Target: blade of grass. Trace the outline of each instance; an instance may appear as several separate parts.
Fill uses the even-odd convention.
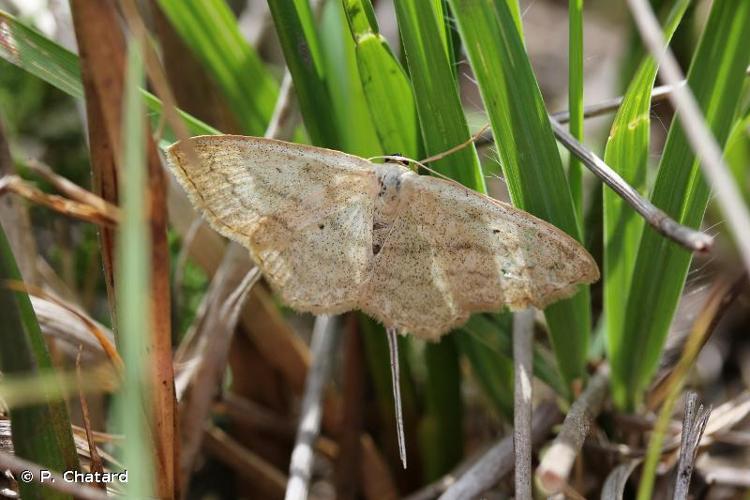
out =
[[[245,40],[239,30],[236,19],[224,0],[159,0],[159,5],[174,27],[203,63],[223,92],[236,118],[246,133],[259,136],[263,134],[273,112],[273,107],[278,95],[278,85],[265,67],[253,48]]]
[[[341,1],[325,2],[321,20],[320,39],[328,86],[332,96],[337,96],[332,102],[335,116],[341,136],[340,138],[342,150],[363,157],[371,157],[383,154],[370,115],[369,109],[363,90],[358,68],[354,42],[349,32],[349,28]]]
[[[117,418],[119,426],[127,437],[123,445],[123,462],[134,479],[124,485],[128,495],[134,498],[148,498],[154,494],[154,465],[150,448],[148,415],[144,410],[144,402],[152,398],[149,385],[151,367],[144,349],[149,343],[149,335],[152,326],[148,314],[151,283],[151,236],[148,230],[148,211],[143,201],[147,191],[145,128],[142,105],[138,90],[144,79],[139,42],[132,38],[128,44],[126,75],[124,93],[122,134],[124,144],[121,173],[123,218],[118,239],[118,266],[117,270],[119,334],[122,356],[125,362],[124,379],[121,392],[116,399]]]
[[[319,45],[317,28],[311,7],[307,0],[269,0],[269,6],[284,54],[285,60],[292,77],[301,113],[312,144],[337,149],[340,142],[339,135],[334,118],[334,113],[324,71],[324,65]]]
[[[508,313],[493,316],[478,314],[473,315],[462,328],[463,334],[457,335],[456,339],[463,343],[466,338],[474,339],[474,348],[490,352],[489,360],[496,358],[502,366],[504,359],[511,363],[512,355],[512,343],[511,338],[512,316]],[[534,351],[533,363],[535,376],[545,383],[561,397],[568,396],[567,388],[561,379],[557,368],[549,355],[537,347]],[[508,379],[501,378],[501,371],[496,378],[495,383],[502,383],[511,390],[513,379],[512,374]],[[505,394],[511,402],[511,393]],[[499,366],[492,369],[503,368]]]
[[[0,57],[32,74],[74,98],[80,99],[84,97],[83,85],[81,81],[80,62],[78,56],[21,22],[11,15],[0,10]],[[192,135],[218,134],[219,131],[186,113],[179,111]],[[145,90],[140,90],[155,121],[160,119],[162,106],[161,101]]]
[[[604,285],[604,305],[608,354],[612,370],[621,376],[613,375],[612,380],[615,387],[622,382],[622,365],[627,361],[622,358],[622,344],[631,341],[624,336],[623,325],[630,281],[635,264],[637,250],[644,225],[643,219],[630,208],[623,199],[604,185],[603,190],[604,235],[604,263],[603,267]],[[656,78],[657,66],[653,58],[648,57],[641,64],[629,86],[613,123],[607,143],[604,158],[607,163],[621,175],[623,179],[642,193],[646,191],[646,179],[649,149],[651,91]],[[689,4],[689,0],[682,0],[676,3],[665,28],[665,39],[670,40]]]
[[[365,97],[368,103],[371,119],[379,139],[382,150],[387,154],[397,153],[412,158],[417,158],[421,150],[419,142],[416,109],[410,83],[406,74],[379,31],[370,0],[343,0],[345,10],[354,42],[359,72]]]
[[[30,375],[51,371],[52,363],[27,293],[9,290],[4,284],[6,280],[22,280],[3,228],[0,226],[0,279],[3,283],[0,287],[0,309],[3,313],[3,320],[0,324],[0,371],[7,375],[18,374]],[[66,406],[63,401],[49,399],[41,403],[22,407],[10,407],[13,446],[17,456],[45,466],[54,471],[78,470],[79,465],[70,425],[70,421]],[[25,498],[39,498],[68,499],[73,497],[62,493],[50,490],[40,484],[19,481],[20,494]],[[46,394],[54,393],[59,380],[55,377],[47,380],[45,386],[39,387]]]
[[[511,421],[513,417],[513,370],[512,357],[506,352],[495,345],[497,337],[508,335],[510,324],[508,314],[502,314],[497,317],[502,320],[502,324],[493,322],[481,315],[473,315],[460,333],[454,336],[461,353],[468,359],[475,377],[488,400],[507,421]],[[508,340],[505,347],[510,348],[510,344]]]
[[[633,409],[641,400],[643,391],[655,369],[676,307],[684,284],[692,255],[648,228],[643,233],[637,255],[625,317],[623,337],[629,340],[622,345],[623,366],[614,385],[614,397],[618,405]],[[729,0],[714,3],[688,75],[688,82],[705,114],[708,125],[719,144],[724,144],[733,120],[750,55],[750,47],[744,35],[750,19],[750,2]],[[670,129],[651,200],[681,223],[693,227],[699,226],[709,198],[709,188],[700,170],[700,166],[680,123],[676,121]]]
[[[570,120],[569,125],[570,133],[578,140],[582,142],[583,136],[583,93],[584,89],[583,70],[583,0],[569,0],[569,36],[568,59],[568,103]],[[568,180],[573,201],[579,222],[583,220],[583,200],[582,167],[578,159],[571,155],[569,163]]]
[[[422,3],[415,0],[397,0],[395,4],[398,23],[411,78],[425,152],[429,156],[438,154],[467,141],[471,136],[461,104],[452,68],[452,63],[442,28],[444,24],[435,9],[427,9]],[[469,145],[432,164],[432,168],[477,191],[486,193],[484,178],[474,144]]]
[[[499,151],[501,163],[513,204],[550,222],[580,240],[580,232],[573,203],[538,85],[534,77],[518,27],[520,23],[507,3],[488,0],[451,0],[450,5],[455,16],[490,119]],[[590,308],[588,287],[583,287],[576,296],[547,308],[546,316],[559,367],[568,384],[583,376],[590,329]]]
[[[125,59],[126,45],[115,5],[105,2],[88,2],[75,0],[72,4],[77,40],[82,55],[87,107],[91,137],[92,167],[101,176],[102,184],[107,187],[107,200],[117,202],[121,185],[117,173],[124,175],[122,166],[125,160],[136,161],[125,155],[133,153],[126,150],[135,133],[143,135],[137,139],[144,141],[148,171],[148,187],[138,199],[147,214],[146,221],[149,234],[147,250],[150,256],[144,263],[150,266],[147,294],[142,298],[148,306],[137,314],[150,320],[141,354],[150,362],[144,375],[151,384],[152,391],[141,402],[140,410],[150,419],[152,462],[157,472],[154,476],[156,490],[161,497],[175,496],[175,406],[171,343],[169,271],[169,251],[166,239],[166,207],[164,174],[157,151],[146,122],[141,123],[131,116],[127,118],[139,127],[125,131],[126,118],[125,113],[143,113],[139,87],[125,89],[126,72]],[[110,306],[117,325],[121,322],[116,308],[122,299],[119,288],[112,293]],[[127,89],[138,95],[136,104],[123,98]],[[104,168],[96,163],[97,158],[105,162]],[[114,248],[105,246],[106,252],[114,253]],[[134,33],[134,37],[145,37],[144,33]],[[142,79],[136,78],[136,82],[142,87]],[[126,273],[120,278],[129,279],[130,275]],[[111,240],[105,240],[105,245],[112,245]],[[134,147],[136,152],[140,146],[137,142]],[[114,281],[119,286],[130,286]],[[118,335],[118,341],[126,341]],[[126,103],[133,108],[125,109]]]

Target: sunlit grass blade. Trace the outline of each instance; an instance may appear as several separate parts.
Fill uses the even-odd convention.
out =
[[[79,57],[7,13],[0,10],[0,57],[37,77],[74,98],[83,99],[83,92],[80,71]],[[185,112],[179,111],[192,135],[218,134],[217,130]],[[162,105],[160,100],[146,90],[140,89],[154,122],[158,122],[161,116]],[[164,133],[168,138],[174,139],[169,133]],[[8,49],[15,46],[16,50]]]
[[[159,5],[186,43],[203,62],[213,78],[222,90],[238,122],[242,124],[244,132],[253,135],[263,135],[272,114],[279,87],[254,50],[243,37],[238,28],[236,19],[224,0],[159,0]]]
[[[617,374],[612,377],[614,385],[621,383],[622,364],[628,361],[623,358],[622,344],[631,340],[623,337],[623,325],[630,281],[635,264],[636,254],[645,222],[616,193],[603,186],[604,240],[603,278],[604,282],[604,305],[608,352],[612,370]],[[656,77],[657,67],[653,58],[648,57],[642,63],[633,78],[613,123],[605,151],[604,160],[631,185],[644,194],[647,190],[646,183],[649,147],[651,93]],[[671,38],[689,4],[689,0],[681,0],[675,6],[665,28],[665,40]]]
[[[614,385],[616,403],[633,409],[641,400],[643,391],[655,369],[686,278],[691,258],[691,254],[646,227],[639,246],[626,313],[623,337],[629,339],[622,344],[623,369]],[[747,27],[750,22],[750,2],[739,0],[728,0],[714,3],[706,26],[688,74],[688,83],[704,113],[709,127],[720,145],[725,143],[734,118],[750,55],[750,46],[747,42]],[[652,201],[679,222],[692,227],[698,227],[708,202],[710,191],[679,120],[675,120],[670,129],[653,192]]]
[[[584,89],[583,72],[583,0],[569,0],[569,35],[568,58],[568,107],[570,115],[569,130],[574,137],[582,142],[583,134],[583,93]],[[568,178],[571,194],[579,221],[583,221],[583,196],[582,167],[580,162],[575,156],[570,155],[568,174]]]
[[[738,185],[742,191],[746,201],[750,201],[750,171],[748,171],[748,165],[750,165],[750,109],[736,121],[728,138],[725,150],[725,159],[733,173]]]
[[[355,47],[341,2],[335,1],[325,3],[321,19],[320,39],[327,83],[331,95],[337,97],[331,100],[340,136],[340,144],[343,151],[365,157],[381,155],[382,151],[371,119],[367,102],[364,95],[355,53]]]
[[[123,485],[131,498],[150,498],[154,492],[154,479],[148,416],[143,404],[151,399],[148,383],[151,370],[148,353],[144,349],[150,344],[149,335],[151,329],[149,297],[150,293],[151,242],[147,217],[147,206],[143,202],[147,193],[145,129],[145,111],[138,88],[143,84],[143,68],[138,41],[131,39],[128,48],[123,109],[123,156],[121,160],[121,204],[123,216],[118,237],[116,279],[120,347],[125,366],[122,389],[116,400],[116,417],[119,426],[127,437],[123,445],[123,461],[132,479]]]
[[[516,17],[508,2],[485,0],[451,0],[450,5],[455,16],[490,119],[503,170],[513,204],[551,222],[580,240],[580,232],[571,196],[540,92],[520,35]],[[590,311],[588,287],[583,287],[576,296],[547,308],[546,315],[559,367],[568,383],[584,375],[590,327]]]
[[[52,372],[52,363],[27,293],[10,290],[4,283],[8,280],[21,281],[21,276],[4,231],[0,226],[0,308],[3,318],[0,322],[0,372],[9,375],[24,375],[29,376]],[[70,420],[65,402],[51,399],[39,404],[9,408],[14,451],[16,455],[55,471],[78,470],[79,464],[72,434]],[[25,498],[67,499],[71,497],[35,483],[19,482],[20,493]],[[38,378],[41,385],[38,389],[44,394],[60,393],[57,389],[44,384],[59,384],[56,377]]]
[[[397,0],[395,4],[398,21],[415,96],[420,128],[426,155],[439,154],[465,142],[471,137],[458,93],[458,89],[452,68],[452,59],[443,29],[444,23],[438,21],[438,13],[442,19],[442,9],[438,12],[415,0]],[[431,165],[434,169],[479,192],[486,192],[484,178],[474,146],[470,144]]]
[[[294,91],[297,97],[304,123],[313,144],[336,149],[340,143],[331,97],[326,83],[325,68],[318,40],[318,33],[314,17],[308,1],[282,0],[269,0],[269,5],[284,54],[286,62],[294,83]]]
[[[379,139],[382,150],[387,154],[397,153],[412,158],[418,158],[421,152],[415,103],[408,77],[378,30],[370,0],[344,0],[344,7],[355,44],[355,51],[365,97],[368,103],[372,121]]]

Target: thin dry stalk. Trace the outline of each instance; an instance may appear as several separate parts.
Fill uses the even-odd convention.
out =
[[[630,476],[637,466],[641,464],[642,459],[633,459],[619,465],[610,471],[602,488],[601,496],[601,500],[622,500],[627,482]]]
[[[124,364],[112,340],[111,332],[105,329],[77,307],[54,296],[37,287],[18,282],[9,281],[4,284],[9,288],[25,293],[37,299],[40,299],[54,304],[62,308],[80,320],[83,324],[88,332],[98,343],[102,350],[107,356],[118,371],[123,370]],[[37,301],[32,301],[33,305]]]
[[[246,274],[236,272],[245,267],[245,261],[239,258],[242,248],[231,246],[223,265],[213,280],[207,296],[210,305],[207,309],[205,317],[198,319],[202,328],[199,336],[203,342],[198,365],[191,380],[190,392],[180,407],[182,438],[180,468],[183,492],[187,491],[186,487],[203,437],[201,430],[210,410],[212,401],[218,392],[225,369],[240,310],[250,289],[260,278],[260,271],[256,267]]]
[[[642,197],[638,191],[627,183],[619,174],[594,153],[579,142],[559,123],[550,117],[551,124],[556,138],[590,170],[615,192],[629,205],[650,225],[658,232],[689,250],[693,252],[708,252],[713,244],[713,238],[706,234],[689,227],[680,224],[648,200]]]
[[[468,498],[475,498],[492,487],[514,468],[514,453],[513,436],[507,436],[502,439],[489,450],[460,477],[440,496],[440,500],[458,500]],[[546,437],[553,425],[559,422],[562,416],[556,404],[548,402],[538,406],[532,420],[532,446],[537,447]]]
[[[26,162],[26,166],[33,172],[48,182],[58,191],[72,200],[82,204],[87,205],[97,210],[113,221],[113,224],[118,222],[120,218],[120,211],[119,207],[108,202],[97,195],[79,186],[65,178],[57,174],[47,165],[36,159],[30,159]]]
[[[538,483],[545,494],[551,495],[563,492],[568,483],[568,479],[576,458],[582,447],[591,425],[603,407],[609,384],[609,371],[608,366],[604,364],[590,380],[586,388],[579,398],[574,402],[567,414],[560,432],[542,459],[535,473]]]
[[[312,363],[307,379],[306,386],[301,405],[301,415],[294,448],[291,457],[289,471],[289,481],[287,485],[285,500],[305,500],[308,494],[314,456],[313,445],[320,431],[320,425],[323,409],[321,402],[339,336],[336,327],[336,318],[323,315],[317,317],[313,331],[311,343]]]
[[[6,234],[20,271],[25,282],[39,285],[39,273],[36,266],[36,261],[38,257],[38,251],[27,207],[18,198],[7,197],[0,197],[0,222]],[[0,119],[0,176],[12,175],[16,173],[9,145],[6,139],[2,119]]]
[[[515,461],[515,497],[520,500],[532,500],[532,475],[531,471],[532,457],[532,391],[533,329],[535,312],[532,307],[514,314],[513,331],[514,389],[514,439]]]
[[[120,218],[119,209],[92,194],[91,196],[97,198],[100,202],[97,207],[91,205],[59,196],[45,193],[30,183],[15,175],[7,175],[0,179],[0,195],[12,193],[36,204],[44,206],[69,217],[104,226],[116,226]]]
[[[664,83],[674,86],[674,90],[669,96],[686,136],[698,158],[704,174],[714,190],[715,197],[731,229],[746,268],[750,272],[750,225],[750,214],[734,179],[723,159],[722,150],[710,131],[703,114],[693,94],[687,85],[679,85],[684,76],[674,55],[665,42],[659,24],[649,3],[645,0],[628,0],[628,4],[643,40],[660,67],[659,75]]]
[[[50,476],[45,476],[44,486],[60,492],[74,496],[75,498],[89,500],[108,500],[110,497],[104,492],[98,489],[78,483],[66,481],[61,474],[49,471],[46,467],[30,462],[3,451],[0,451],[0,470],[9,470],[15,475],[31,472],[31,481],[42,484],[41,477],[41,471],[49,472]]]
[[[90,419],[88,404],[85,396],[81,388],[82,384],[81,363],[81,354],[82,348],[80,348],[76,359],[76,375],[78,380],[79,390],[79,399],[81,410],[81,414],[88,447],[90,462],[90,471],[96,473],[104,473],[104,468],[103,463],[98,451],[93,435]],[[106,484],[103,482],[97,482],[97,487],[102,490],[106,491]]]
[[[207,425],[205,432],[205,438],[202,446],[217,459],[228,465],[243,477],[253,481],[261,491],[265,492],[266,498],[280,498],[283,494],[287,479],[284,474],[261,457],[244,447],[223,431],[215,426]]]
[[[699,446],[711,412],[711,408],[704,409],[702,404],[696,409],[698,397],[696,393],[691,391],[687,397],[683,422],[678,466],[675,481],[673,500],[687,500],[691,478]]]

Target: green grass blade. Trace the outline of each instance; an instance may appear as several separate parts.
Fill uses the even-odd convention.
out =
[[[337,96],[332,101],[336,121],[338,125],[342,150],[363,157],[371,157],[383,154],[371,119],[368,105],[363,92],[354,45],[341,1],[326,2],[323,11],[321,21],[320,39],[328,87],[332,96]]]
[[[51,397],[46,403],[10,408],[10,417],[14,450],[16,455],[55,471],[78,470],[79,464],[66,405],[63,401],[53,401]],[[0,309],[3,318],[0,324],[0,371],[7,375],[21,375],[30,376],[53,372],[51,360],[34,312],[27,294],[11,290],[3,284],[0,289]],[[7,280],[21,281],[21,276],[4,231],[0,226],[0,279],[3,283]],[[23,498],[35,498],[68,499],[73,497],[54,491],[36,483],[26,483],[19,481],[20,492]],[[57,377],[39,379],[40,390],[47,394],[60,393],[56,389],[45,384],[58,384]]]
[[[150,498],[153,494],[154,483],[148,418],[144,410],[150,398],[147,382],[150,369],[149,356],[144,347],[149,344],[150,319],[150,235],[147,220],[147,208],[143,201],[147,192],[145,137],[145,111],[139,89],[143,82],[143,69],[138,42],[131,38],[128,45],[128,52],[123,110],[123,152],[121,178],[121,206],[123,214],[118,241],[117,295],[120,348],[125,365],[122,389],[116,401],[118,423],[127,437],[123,444],[123,462],[132,479],[125,486],[129,498]]]
[[[78,56],[26,25],[7,13],[0,11],[0,57],[37,77],[74,98],[83,99],[83,93]],[[190,131],[193,135],[218,134],[219,131],[187,113],[179,111]],[[160,100],[145,90],[140,89],[154,121],[159,122],[162,112],[162,105]],[[172,137],[169,130],[164,135]]]
[[[181,37],[203,63],[224,94],[244,132],[253,135],[263,135],[272,114],[278,91],[278,86],[252,47],[248,44],[239,31],[236,19],[224,0],[159,0],[159,5]]]
[[[506,2],[487,0],[451,0],[450,5],[455,16],[491,122],[504,174],[514,204],[552,223],[580,240],[580,233],[573,203],[538,85],[534,77],[512,10]],[[546,315],[559,367],[568,383],[584,375],[590,328],[590,311],[588,287],[583,287],[576,296],[547,308]]]
[[[617,403],[632,408],[637,405],[655,369],[686,278],[692,255],[647,227],[639,246],[627,307],[623,337],[629,340],[622,345],[623,371],[617,375],[614,395]],[[714,3],[705,29],[688,73],[688,83],[704,113],[709,127],[721,146],[725,143],[734,117],[750,56],[750,45],[747,40],[747,28],[750,24],[750,2],[742,0],[728,0]],[[692,227],[699,226],[706,208],[710,192],[695,156],[679,122],[675,120],[670,129],[653,192],[652,201],[679,222]]]
[[[445,336],[439,342],[426,344],[425,349],[425,360],[428,376],[425,382],[425,412],[420,422],[419,437],[422,453],[424,477],[425,481],[434,481],[449,471],[459,462],[463,455],[463,406],[461,396],[461,376],[457,346],[453,336]]]
[[[629,288],[644,223],[643,219],[637,214],[615,193],[604,185],[603,190],[604,237],[603,272],[604,286],[603,293],[608,352],[612,370],[618,374],[611,377],[615,386],[622,383],[622,366],[627,360],[623,359],[622,344],[630,340],[623,337],[623,326]],[[646,183],[649,148],[651,93],[656,78],[657,66],[653,58],[648,57],[640,65],[629,86],[613,123],[607,143],[604,158],[607,163],[622,176],[625,181],[643,193],[647,191]],[[686,0],[681,0],[675,6],[665,27],[665,39],[670,40],[690,2]]]
[[[341,146],[336,126],[335,117],[324,70],[324,64],[320,50],[317,31],[311,9],[307,0],[269,0],[269,5],[286,61],[294,83],[294,88],[305,125],[312,142],[317,145],[337,149]]]
[[[462,329],[462,335],[455,337],[470,338],[490,351],[498,358],[503,357],[512,360],[512,315],[507,313],[492,316],[479,314],[474,314]],[[566,396],[568,392],[560,377],[557,369],[549,355],[545,355],[539,348],[535,346],[533,358],[534,375],[561,396]],[[512,376],[511,379],[502,382],[512,385]],[[508,395],[512,402],[512,392]]]
[[[744,115],[738,119],[733,127],[726,144],[725,153],[725,159],[735,178],[738,185],[739,186],[746,201],[750,201],[750,173],[747,168],[750,163],[750,109]]]
[[[360,77],[372,120],[382,149],[387,154],[397,153],[413,158],[419,157],[421,151],[418,133],[416,109],[410,83],[404,70],[378,31],[369,0],[343,0],[345,10],[354,42]]]
[[[396,0],[395,4],[397,17],[415,96],[420,127],[426,155],[435,155],[466,142],[471,136],[461,104],[457,85],[455,81],[443,23],[439,23],[435,10],[426,7],[418,0]],[[432,168],[477,191],[486,192],[484,178],[475,147],[469,145],[432,164]]]
[[[569,36],[568,59],[568,107],[570,114],[569,130],[572,135],[581,142],[583,138],[583,93],[584,89],[583,72],[583,0],[569,0]],[[575,156],[570,155],[568,174],[568,178],[571,194],[579,221],[583,221],[583,199],[582,166],[579,160]]]

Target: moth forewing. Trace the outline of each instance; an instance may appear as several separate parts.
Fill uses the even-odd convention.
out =
[[[575,293],[577,285],[598,280],[598,268],[584,248],[567,234],[527,213],[453,183],[428,176],[420,176],[400,165],[378,164],[337,151],[267,139],[241,136],[201,136],[190,140],[201,164],[193,165],[178,143],[168,149],[168,164],[194,205],[218,232],[248,247],[250,254],[286,304],[300,311],[331,314],[359,308],[388,326],[432,340],[465,322],[473,312],[532,306],[540,308]]]

